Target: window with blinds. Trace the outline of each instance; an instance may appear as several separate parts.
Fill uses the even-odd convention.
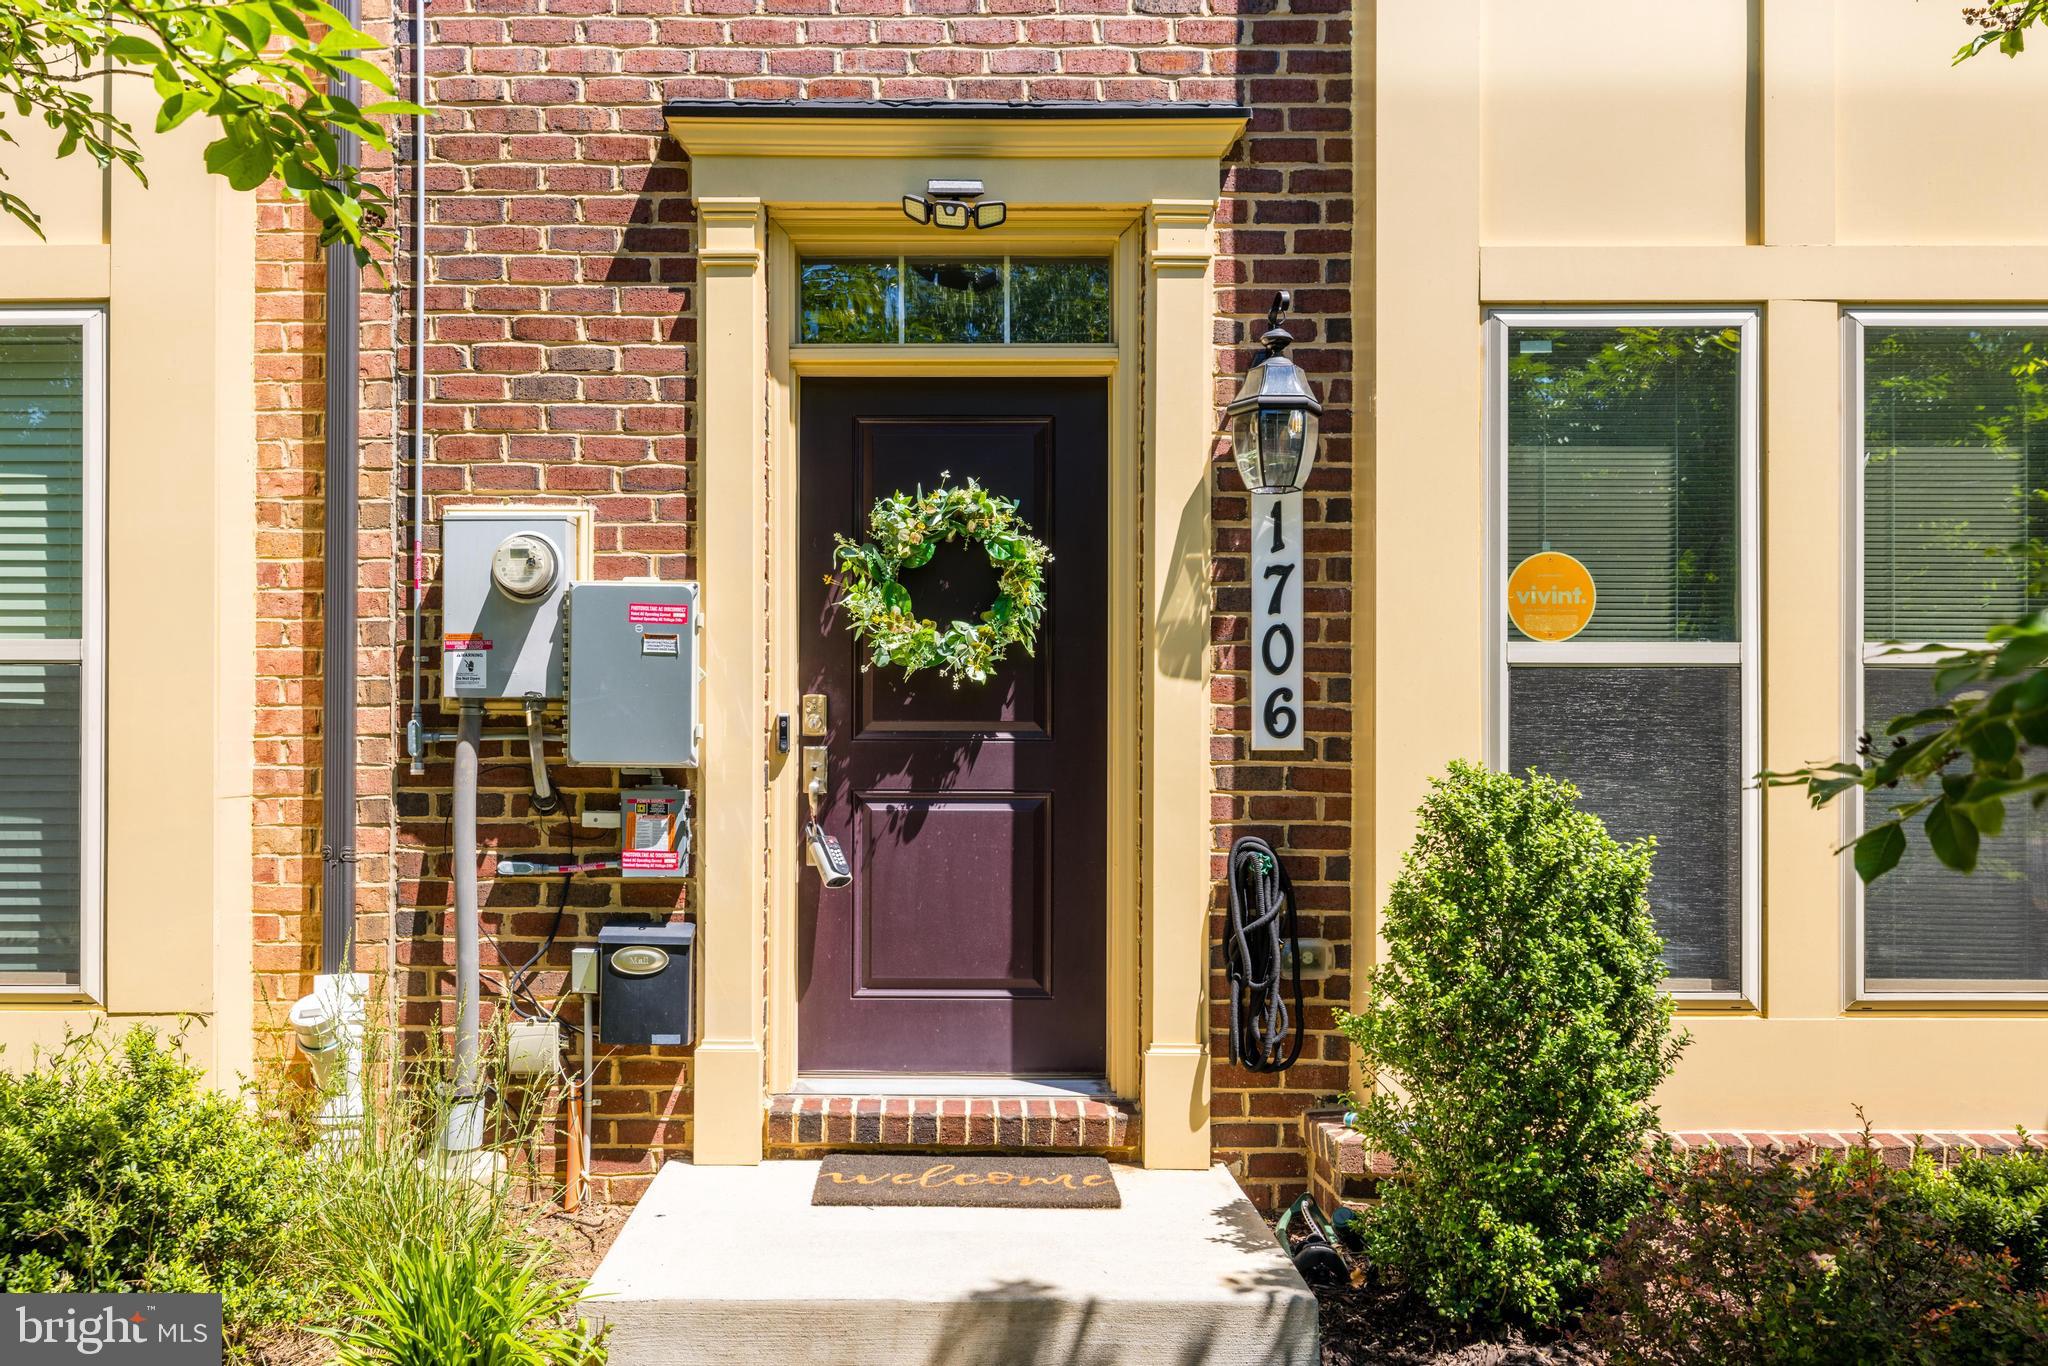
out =
[[[2029,546],[2048,538],[2048,318],[1933,324],[1908,314],[1889,321],[1861,321],[1863,725],[1874,731],[1935,701],[1930,655],[1903,652],[1900,646],[1982,643],[1991,626],[2048,605],[2039,576],[2030,570]],[[2000,836],[1983,840],[1976,872],[1960,875],[1929,857],[1910,858],[1862,892],[1863,979],[1868,992],[1966,992],[2048,991],[2048,817],[2017,801]],[[1869,801],[1863,814],[1866,828],[1882,817],[1889,803]]]
[[[78,988],[85,978],[89,788],[97,788],[85,769],[89,622],[94,612],[88,598],[89,489],[88,334],[99,335],[89,320],[41,321],[0,310],[0,775],[0,988]]]
[[[1744,540],[1753,458],[1749,315],[1587,319],[1526,313],[1495,318],[1491,359],[1505,404],[1494,437],[1502,471],[1500,586],[1520,561],[1544,551],[1564,552],[1587,566],[1598,603],[1584,630],[1566,642],[1533,642],[1507,622],[1503,759],[1511,771],[1539,770],[1571,781],[1618,839],[1657,838],[1651,899],[1673,991],[1730,996],[1745,991],[1745,939],[1754,917],[1753,843],[1760,812],[1744,778],[1757,768],[1744,605],[1754,590]]]

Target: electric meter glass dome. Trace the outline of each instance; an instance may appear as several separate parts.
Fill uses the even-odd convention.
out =
[[[492,578],[499,588],[513,597],[527,599],[543,596],[554,585],[558,571],[558,560],[554,547],[542,536],[521,532],[507,538],[497,547],[492,560]]]

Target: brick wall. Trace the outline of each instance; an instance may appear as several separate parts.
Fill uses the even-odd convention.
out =
[[[1219,406],[1234,390],[1272,289],[1296,291],[1295,355],[1324,390],[1324,456],[1308,498],[1306,756],[1253,761],[1247,753],[1247,506],[1219,442],[1215,489],[1215,870],[1234,835],[1256,829],[1282,850],[1301,895],[1305,931],[1346,945],[1349,824],[1349,25],[1339,0],[453,0],[432,3],[427,352],[433,511],[467,502],[582,500],[596,509],[598,576],[691,576],[695,240],[688,168],[662,134],[661,101],[671,98],[1237,101],[1255,109],[1250,133],[1222,169],[1216,332]],[[423,1025],[451,1014],[447,752],[439,746],[424,780],[406,778],[400,753],[405,544],[392,534],[394,419],[412,319],[392,323],[392,299],[365,287],[363,848],[395,834],[389,885],[365,852],[364,911],[395,910],[393,950],[406,1020]],[[316,630],[317,421],[281,373],[267,406],[265,623],[276,623],[270,712],[259,753],[266,785],[258,931],[273,993],[306,971],[317,870],[308,833],[317,698],[303,684]],[[1298,1114],[1345,1083],[1328,1007],[1349,991],[1343,974],[1326,981],[1307,1021],[1315,1036],[1283,1085],[1218,1064],[1215,1082],[1217,1152],[1265,1203],[1298,1189],[1306,1177]],[[690,1144],[687,1055],[661,1050],[605,1058],[596,1107],[599,1169],[625,1177]],[[487,851],[559,854],[608,839],[529,812],[517,771],[486,768],[479,832]],[[690,911],[690,888],[579,879],[569,886],[564,928],[535,990],[551,997],[575,941],[619,908]],[[493,878],[485,862],[486,969],[529,957],[552,926],[554,884]],[[317,300],[280,216],[277,274],[263,301],[316,333]],[[613,789],[614,774],[564,772],[568,795]],[[265,364],[311,366],[305,348],[280,335]],[[389,35],[388,9],[374,0],[365,27]],[[487,746],[484,764],[511,765],[514,756]],[[1228,1049],[1218,1011],[1215,1051]]]
[[[317,965],[319,930],[319,764],[322,409],[324,288],[307,214],[272,182],[259,193],[256,318],[257,506],[257,727],[254,739],[253,922],[258,1059],[268,1062],[291,1059],[283,1011],[300,996]]]
[[[325,264],[315,221],[274,181],[258,190],[255,391],[257,435],[257,669],[252,890],[257,1058],[266,1069],[297,1064],[286,1016],[291,1003],[309,991],[320,964],[321,807],[325,452]],[[391,279],[373,271],[363,282],[358,564],[357,970],[377,974],[389,965],[392,916],[393,644],[400,636],[394,615]],[[374,30],[389,38],[387,0],[364,4]],[[388,158],[372,150],[365,164],[388,169]]]

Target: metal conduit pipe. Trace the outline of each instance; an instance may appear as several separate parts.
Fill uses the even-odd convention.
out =
[[[452,850],[456,959],[457,1018],[453,1051],[453,1090],[442,1142],[443,1151],[452,1154],[474,1152],[483,1145],[483,1103],[480,1093],[480,978],[477,815],[482,707],[478,702],[463,703],[454,757],[452,807]]]
[[[411,777],[425,773],[421,712],[424,578],[425,462],[426,232],[427,116],[415,115],[412,121],[412,187],[411,208],[412,260],[411,407],[409,509],[410,569],[410,712],[407,725],[407,750]],[[413,103],[427,109],[427,35],[426,0],[414,0],[411,40]]]

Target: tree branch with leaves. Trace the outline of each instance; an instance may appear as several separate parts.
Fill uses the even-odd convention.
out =
[[[0,0],[0,141],[19,146],[9,120],[37,120],[57,134],[59,159],[83,151],[103,166],[121,166],[148,184],[136,131],[108,107],[112,80],[147,78],[161,102],[154,129],[164,133],[199,115],[215,121],[220,135],[204,149],[205,166],[243,192],[276,177],[319,221],[322,243],[346,242],[363,265],[371,261],[370,245],[389,234],[388,195],[342,154],[343,136],[353,134],[367,148],[390,149],[382,118],[424,112],[397,98],[362,104],[334,92],[349,78],[386,95],[396,94],[391,75],[358,54],[381,46],[324,0]],[[0,208],[42,237],[41,217],[22,197],[0,184]]]
[[[2024,50],[2026,30],[2048,20],[2048,0],[1990,0],[1987,4],[1967,6],[1962,10],[1965,21],[1979,31],[1955,53],[1954,62],[1958,64],[1990,48],[1995,48],[2009,57],[2016,57]]]

